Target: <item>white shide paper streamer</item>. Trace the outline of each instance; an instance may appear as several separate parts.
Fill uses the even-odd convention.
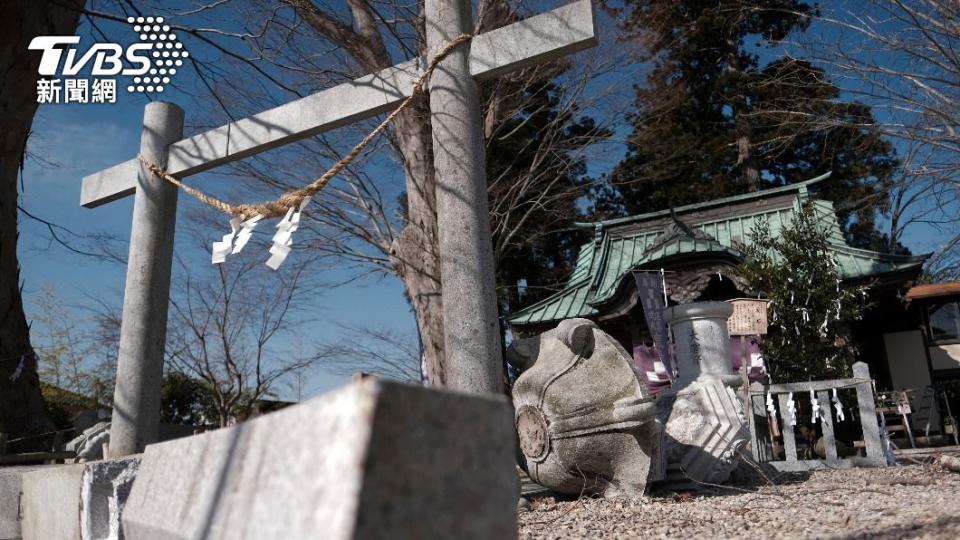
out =
[[[793,397],[793,392],[788,393],[787,410],[787,418],[785,418],[789,426],[796,426],[796,404]]]
[[[293,240],[292,235],[298,229],[303,209],[310,201],[310,197],[305,197],[301,202],[298,209],[290,208],[285,216],[276,226],[278,230],[273,237],[273,244],[270,250],[271,256],[266,263],[267,266],[276,271],[285,260],[290,252]]]
[[[221,241],[212,243],[212,264],[220,264],[226,261],[226,256],[232,251],[234,238],[240,230],[240,219],[235,217],[230,220],[231,231],[223,236]]]
[[[813,388],[810,391],[810,397],[812,410],[811,412],[812,422],[817,423],[819,420],[821,407],[816,397]]]
[[[843,409],[843,405],[838,395],[836,388],[832,388],[832,398],[831,400],[836,411],[837,422],[843,422],[845,419],[845,415]]]

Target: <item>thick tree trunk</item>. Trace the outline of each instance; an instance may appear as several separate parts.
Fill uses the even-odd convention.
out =
[[[394,127],[406,172],[407,215],[408,221],[391,248],[391,259],[395,272],[402,281],[416,316],[422,345],[424,374],[431,385],[445,386],[446,379],[439,258],[438,250],[435,186],[430,125],[426,100],[421,100],[416,107],[399,115]]]
[[[10,433],[12,438],[48,430],[52,427],[40,390],[34,354],[29,338],[29,330],[23,309],[17,254],[18,229],[17,190],[18,176],[33,118],[37,108],[36,87],[40,54],[27,49],[32,38],[43,35],[70,35],[76,31],[80,13],[67,6],[83,6],[83,0],[66,0],[59,2],[36,0],[6,0],[0,3],[0,116],[3,120],[3,128],[0,132],[0,432]],[[13,448],[17,450],[30,449],[28,444]]]

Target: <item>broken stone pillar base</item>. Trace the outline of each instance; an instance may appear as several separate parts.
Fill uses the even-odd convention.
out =
[[[671,484],[721,483],[727,480],[738,461],[739,453],[749,439],[741,409],[741,402],[732,388],[718,380],[694,381],[675,394],[661,395],[658,402],[658,413],[665,426],[665,436],[663,454],[667,464],[666,481]]]
[[[514,463],[514,437],[509,404],[503,396],[469,395],[370,379],[359,380],[340,390],[228,428],[148,446],[123,517],[124,530],[130,540],[197,539],[398,538],[517,538],[516,507],[520,486]]]
[[[120,528],[120,516],[136,474],[139,461],[138,456],[120,459],[68,465],[55,465],[36,469],[23,475],[22,510],[22,532],[24,540],[62,539],[67,540],[100,540],[124,538]]]
[[[732,370],[727,321],[734,308],[727,302],[703,302],[666,308],[664,314],[673,334],[679,373],[670,390],[661,394],[658,403],[658,417],[665,427],[663,454],[666,461],[666,479],[667,484],[698,487],[706,483],[721,483],[727,480],[737,463],[741,449],[750,438],[740,401],[732,387],[741,384],[741,379]]]

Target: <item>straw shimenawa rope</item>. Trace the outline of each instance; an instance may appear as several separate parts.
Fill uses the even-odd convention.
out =
[[[394,119],[402,111],[417,97],[423,94],[425,85],[438,64],[458,46],[472,39],[473,34],[461,34],[437,53],[421,76],[416,80],[412,93],[373,130],[368,134],[346,155],[321,176],[306,186],[286,193],[277,199],[257,204],[231,204],[216,198],[186,184],[178,178],[170,174],[157,164],[138,154],[138,160],[153,174],[171,183],[203,203],[224,213],[246,220],[258,215],[268,218],[284,216],[290,208],[298,207],[305,198],[313,196],[322,190],[328,182],[352,162],[366,146],[370,144]]]

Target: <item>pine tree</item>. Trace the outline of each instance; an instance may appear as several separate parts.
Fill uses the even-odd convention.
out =
[[[624,30],[639,38],[653,56],[653,66],[645,85],[636,87],[636,112],[631,118],[634,126],[628,155],[610,176],[608,186],[599,194],[597,209],[608,214],[632,214],[687,204],[805,180],[831,170],[833,174],[821,187],[822,194],[835,202],[847,236],[857,246],[870,244],[874,218],[886,198],[878,195],[897,163],[892,146],[868,126],[874,122],[869,106],[839,101],[840,92],[822,70],[808,62],[787,56],[770,58],[763,48],[807,27],[814,7],[800,0],[759,0],[747,3],[735,0],[629,0],[624,15]]]
[[[772,379],[777,382],[795,382],[849,377],[853,356],[850,341],[850,324],[860,318],[867,298],[866,287],[846,285],[842,281],[839,266],[829,246],[829,231],[820,223],[812,206],[808,205],[794,217],[789,227],[774,234],[767,223],[759,222],[751,232],[752,243],[740,249],[745,258],[738,271],[754,291],[768,299],[768,334],[762,342],[762,350]]]

